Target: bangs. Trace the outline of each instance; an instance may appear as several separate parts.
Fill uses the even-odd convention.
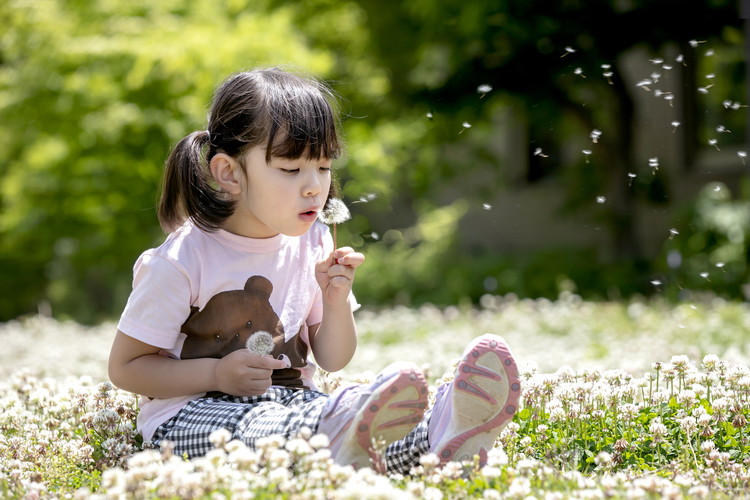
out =
[[[266,145],[266,159],[269,163],[272,156],[290,159],[298,159],[304,155],[306,159],[317,160],[321,158],[336,159],[341,155],[341,145],[338,139],[337,125],[331,103],[326,99],[327,89],[306,87],[286,88],[285,91],[272,96],[267,103],[270,120]]]

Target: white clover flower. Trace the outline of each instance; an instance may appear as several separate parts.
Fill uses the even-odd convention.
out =
[[[213,431],[209,436],[209,440],[215,448],[223,448],[230,440],[232,436],[229,430],[223,428]]]
[[[610,467],[613,463],[612,455],[605,451],[600,451],[594,459],[595,464],[601,467]]]
[[[316,434],[310,437],[309,443],[314,449],[318,450],[323,448],[327,448],[330,444],[329,437],[325,434]]]
[[[680,429],[684,432],[688,434],[694,433],[697,429],[697,422],[695,418],[691,416],[689,416],[679,420]]]

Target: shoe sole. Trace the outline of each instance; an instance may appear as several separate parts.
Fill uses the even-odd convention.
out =
[[[351,452],[340,458],[340,463],[349,464],[357,468],[370,466],[378,472],[385,472],[384,449],[378,450],[373,446],[376,442],[383,442],[387,445],[404,437],[421,421],[428,403],[428,388],[423,374],[414,365],[408,364],[397,375],[373,392],[351,424],[349,435],[344,438],[349,441],[340,447]]]
[[[494,336],[483,336],[465,355],[459,363],[453,386],[451,405],[452,419],[447,435],[455,435],[448,442],[438,445],[435,452],[442,462],[472,460],[479,449],[480,464],[486,463],[488,450],[492,448],[500,431],[513,417],[517,410],[520,397],[520,382],[517,365],[508,347],[501,338]]]

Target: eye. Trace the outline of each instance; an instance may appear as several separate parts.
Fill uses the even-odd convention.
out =
[[[280,169],[283,173],[291,175],[293,175],[299,172],[299,169]]]
[[[253,322],[252,321],[248,321],[246,324],[246,326],[248,329],[252,329],[253,325]]]
[[[220,340],[221,342],[221,336],[220,334],[216,334],[214,337],[215,341],[219,342]]]
[[[235,339],[239,339],[240,338],[240,334],[238,333],[237,332],[234,336]]]
[[[320,171],[326,173],[331,171],[331,168],[329,167],[324,167],[322,166],[318,168]]]

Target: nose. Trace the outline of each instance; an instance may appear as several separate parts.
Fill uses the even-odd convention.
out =
[[[316,173],[306,176],[304,185],[303,186],[303,197],[312,197],[316,196],[320,194],[322,190],[322,186],[321,181]]]

